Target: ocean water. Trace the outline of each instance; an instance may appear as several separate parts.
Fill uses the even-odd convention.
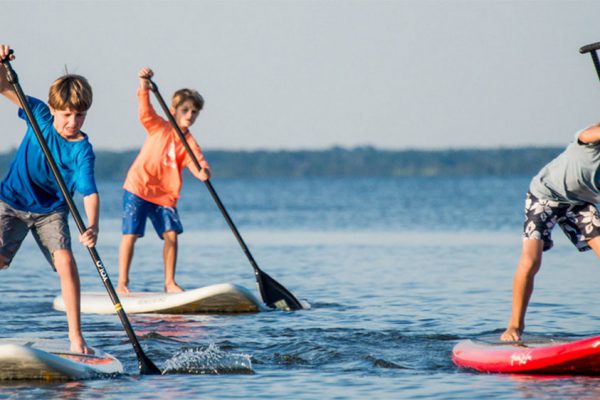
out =
[[[155,399],[185,398],[338,399],[442,399],[521,398],[564,399],[599,398],[600,378],[480,374],[458,369],[450,360],[451,348],[461,339],[501,333],[510,314],[512,277],[519,254],[523,201],[529,178],[421,178],[212,180],[214,186],[261,268],[300,298],[309,301],[313,308],[295,312],[275,311],[244,315],[130,315],[131,323],[147,355],[168,375],[139,376],[136,356],[116,315],[81,315],[87,342],[120,358],[126,373],[115,378],[53,383],[27,382],[0,382],[0,398],[118,398]],[[527,333],[557,337],[580,337],[600,333],[599,297],[600,263],[591,253],[578,253],[556,229],[554,249],[545,256],[527,318]],[[186,232],[181,236],[177,280],[185,289],[229,281],[256,291],[252,269],[204,186],[187,176],[179,208]],[[52,310],[52,301],[59,291],[59,280],[29,237],[9,269],[1,272],[0,337],[43,337],[67,340],[65,314]],[[101,231],[97,249],[114,284],[117,280],[117,255],[120,236],[121,191],[119,182],[101,182]],[[131,288],[137,291],[159,291],[162,287],[162,244],[150,227],[138,242],[131,273]],[[105,290],[86,250],[76,243],[74,247],[84,291]]]

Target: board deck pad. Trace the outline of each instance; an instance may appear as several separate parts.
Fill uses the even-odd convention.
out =
[[[452,354],[452,360],[457,366],[482,372],[495,373],[521,373],[555,375],[600,375],[600,336],[576,340],[541,338],[533,338],[518,342],[505,342],[481,340],[464,340],[455,345]]]
[[[133,292],[129,294],[119,294],[119,299],[125,312],[129,314],[144,313],[173,314],[198,314],[221,313],[250,313],[262,311],[265,309],[261,302],[247,289],[242,286],[228,283],[222,283],[194,289],[178,293],[150,292]],[[107,292],[81,292],[81,313],[104,314],[115,313],[115,308]],[[53,305],[56,310],[65,312],[64,298],[60,295],[54,299]]]
[[[93,348],[95,355],[89,355],[70,352],[70,343],[66,341],[45,339],[25,338],[27,339],[0,339],[0,380],[43,380],[47,381],[89,379],[109,376],[122,373],[123,367],[119,360],[97,348]]]

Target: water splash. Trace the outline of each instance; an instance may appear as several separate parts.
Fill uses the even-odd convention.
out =
[[[311,309],[312,307],[310,303],[306,300],[305,299],[301,299],[300,302],[304,310],[305,309]]]
[[[211,343],[205,348],[189,348],[177,353],[170,359],[166,361],[163,374],[253,374],[251,358],[249,355],[237,353],[229,353],[221,350],[218,345]]]

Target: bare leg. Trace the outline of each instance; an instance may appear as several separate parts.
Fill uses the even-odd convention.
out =
[[[588,241],[587,243],[592,249],[598,258],[600,258],[600,236],[598,236]]]
[[[164,288],[166,293],[181,292],[184,290],[175,282],[175,273],[177,257],[178,243],[177,233],[174,231],[167,231],[163,234],[164,244],[163,252],[164,264],[165,286]]]
[[[129,278],[129,272],[134,252],[134,246],[138,236],[133,234],[125,234],[122,238],[119,253],[119,274],[118,285],[116,291],[121,294],[126,294],[130,293],[128,288]]]
[[[7,268],[8,268],[9,264],[7,259],[2,255],[0,253],[0,270]]]
[[[69,331],[69,337],[71,344],[71,351],[79,353],[90,354],[94,351],[88,347],[84,339],[81,331],[80,316],[80,284],[78,271],[74,259],[70,250],[63,249],[54,252],[53,256],[54,260],[54,265],[60,278],[61,290],[65,305]]]
[[[543,247],[543,241],[539,240],[528,239],[523,241],[522,253],[514,276],[513,287],[512,315],[507,327],[500,339],[504,341],[516,341],[520,339],[525,326],[525,315],[534,287],[534,278],[541,266]]]

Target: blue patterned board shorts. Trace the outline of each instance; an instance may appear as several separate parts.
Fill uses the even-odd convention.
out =
[[[591,249],[586,242],[600,235],[600,220],[599,213],[595,205],[590,203],[578,204],[561,203],[556,201],[539,199],[529,192],[526,194],[525,211],[525,217],[523,239],[532,239],[543,240],[544,244],[543,251],[547,251],[553,247],[553,242],[551,238],[551,231],[557,223],[568,238],[576,247],[580,251],[586,251]]]
[[[143,237],[145,232],[145,228],[147,217],[151,220],[159,238],[163,239],[163,234],[168,231],[174,231],[178,234],[183,233],[183,227],[176,208],[161,206],[145,200],[136,195],[125,190],[123,200],[122,234],[134,234],[139,237]]]

